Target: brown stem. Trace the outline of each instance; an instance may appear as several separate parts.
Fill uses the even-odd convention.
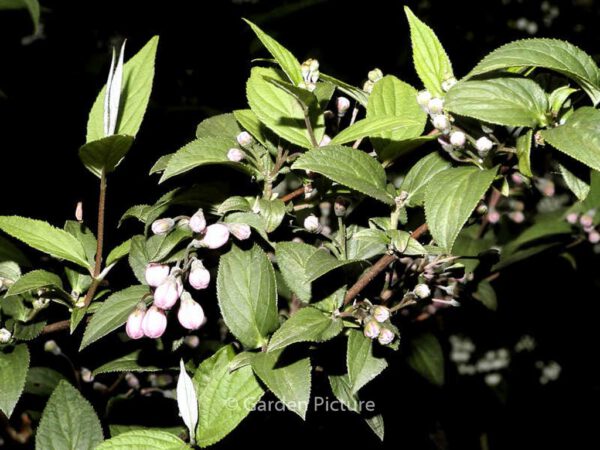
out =
[[[283,202],[287,202],[292,200],[298,197],[303,195],[305,191],[303,185],[295,190],[285,195],[280,198]]]
[[[371,268],[367,273],[357,280],[355,284],[348,290],[344,298],[343,304],[347,305],[358,296],[358,295],[365,287],[394,261],[397,257],[393,254],[386,254],[379,259]],[[428,227],[426,223],[421,225],[411,233],[411,237],[417,239],[427,231]]]
[[[46,325],[43,329],[41,333],[43,335],[65,330],[70,328],[70,320],[63,320],[61,321]]]

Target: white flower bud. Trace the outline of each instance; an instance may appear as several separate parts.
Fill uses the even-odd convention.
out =
[[[477,149],[481,156],[483,156],[489,152],[492,148],[493,146],[493,142],[485,136],[478,139],[475,144],[476,149]]]
[[[433,116],[432,121],[433,126],[440,131],[444,132],[445,133],[450,131],[450,123],[448,119],[445,115],[441,114],[438,114]]]
[[[167,319],[164,311],[156,306],[153,305],[149,308],[144,317],[142,324],[143,331],[145,336],[151,338],[155,339],[161,337],[164,333],[166,329],[167,325]]]
[[[236,162],[240,162],[245,159],[245,153],[241,150],[237,148],[230,148],[227,154],[227,158],[229,161]]]
[[[443,99],[435,97],[434,97],[428,102],[427,107],[431,115],[437,114],[441,114],[443,111],[444,103]]]
[[[183,327],[189,330],[195,330],[201,327],[205,321],[205,314],[200,304],[193,300],[193,299],[189,293],[185,292],[182,296],[178,313],[178,320]]]
[[[307,60],[307,62],[309,65],[309,70],[312,72],[319,70],[320,65],[318,60],[316,59],[310,58],[312,59]]]
[[[179,276],[170,275],[160,286],[159,284],[154,293],[154,305],[162,309],[171,309],[180,297],[183,291],[183,285]]]
[[[141,338],[145,335],[142,326],[143,321],[146,311],[146,307],[144,303],[140,302],[133,312],[129,316],[126,323],[126,332],[129,338],[136,340]]]
[[[387,345],[391,344],[394,340],[395,339],[395,335],[393,331],[387,328],[382,328],[378,336],[378,342],[382,345]]]
[[[380,333],[382,328],[380,324],[380,323],[375,320],[371,320],[366,323],[366,324],[363,331],[364,336],[371,339],[374,339],[378,337]]]
[[[303,224],[305,229],[310,232],[315,233],[319,232],[321,228],[321,226],[318,218],[314,215],[309,215],[304,219],[304,223]]]
[[[310,77],[309,79],[310,83],[314,84],[318,81],[320,74],[318,70],[315,70],[311,72]]]
[[[424,299],[430,296],[431,295],[431,291],[428,285],[423,283],[416,285],[413,291],[416,296],[422,299]]]
[[[432,97],[431,93],[427,90],[423,90],[418,92],[417,97],[417,102],[421,107],[421,108],[427,112],[429,112],[428,104],[432,98]]]
[[[157,287],[163,283],[167,279],[170,270],[168,265],[157,263],[150,263],[146,266],[145,273],[145,278],[148,285],[152,287]]]
[[[377,305],[373,310],[372,315],[375,320],[380,323],[382,323],[388,320],[390,316],[390,310],[386,307],[381,305]]]
[[[90,383],[94,381],[94,377],[92,371],[87,368],[83,367],[81,369],[81,380],[86,383]]]
[[[63,352],[54,340],[49,340],[44,343],[44,351],[45,351],[52,354],[56,356],[60,355]]]
[[[207,223],[202,209],[198,209],[191,217],[188,225],[191,230],[196,233],[202,233],[206,228]]]
[[[226,244],[229,238],[230,234],[228,227],[226,225],[219,223],[213,224],[207,227],[205,234],[202,240],[202,245],[210,249],[216,249],[221,247]]]
[[[236,139],[239,145],[243,147],[248,146],[253,142],[253,138],[252,137],[248,132],[244,131],[237,135]]]
[[[5,328],[1,328],[0,331],[0,344],[5,344],[11,341],[12,335],[10,331]]]
[[[336,98],[336,104],[337,112],[339,117],[343,117],[349,109],[351,105],[350,100],[345,97],[341,96]]]
[[[231,234],[238,240],[245,240],[251,237],[251,228],[249,225],[241,223],[232,223],[227,225]]]
[[[374,84],[371,80],[367,80],[363,85],[363,91],[367,93],[371,93],[373,89],[374,85]]]
[[[443,91],[446,92],[448,92],[457,82],[456,78],[454,76],[443,81],[441,86]]]
[[[321,140],[319,144],[319,147],[323,147],[329,145],[332,139],[331,138],[329,135],[325,134]]]
[[[167,234],[175,225],[175,221],[171,218],[163,218],[154,221],[151,226],[151,229],[154,234],[157,235]]]
[[[191,266],[188,281],[193,288],[198,290],[202,289],[206,289],[209,285],[211,278],[210,272],[203,265],[202,261],[198,260],[194,260]]]
[[[460,131],[455,131],[450,134],[450,142],[453,146],[457,147],[461,147],[465,145],[466,141],[466,136],[464,132]]]
[[[383,74],[381,70],[377,68],[374,69],[368,72],[368,79],[374,83],[383,78]]]
[[[78,222],[82,222],[83,220],[83,205],[81,201],[80,201],[76,203],[75,217]]]

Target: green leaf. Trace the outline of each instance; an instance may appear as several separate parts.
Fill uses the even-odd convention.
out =
[[[346,359],[349,379],[353,394],[357,392],[370,381],[380,374],[388,365],[385,359],[373,356],[373,344],[372,340],[364,336],[362,332],[357,330],[350,330],[348,340]]]
[[[410,367],[434,385],[439,386],[444,385],[444,358],[441,346],[437,338],[429,333],[425,333],[411,339],[407,358],[407,362]]]
[[[230,197],[220,204],[217,210],[217,214],[222,215],[235,211],[248,212],[253,211],[250,202],[246,198],[239,196],[234,196]]]
[[[406,147],[406,141],[419,137],[425,127],[427,116],[418,104],[416,100],[417,93],[416,89],[393,76],[389,75],[376,82],[370,95],[367,110],[367,118],[384,117],[397,117],[408,122],[414,122],[413,126],[382,132],[379,138],[374,136],[371,140],[376,151],[383,160],[389,160],[400,155],[402,149]]]
[[[444,49],[432,29],[425,24],[415,16],[409,8],[405,5],[405,12],[409,23],[413,55],[413,62],[418,75],[427,90],[435,97],[441,97],[445,94],[442,89],[442,83],[453,76],[453,72],[451,63]]]
[[[487,55],[465,78],[469,78],[490,72],[504,69],[537,67],[555,71],[576,81],[588,94],[596,106],[600,101],[600,72],[596,64],[590,56],[577,47],[567,42],[555,39],[538,38],[521,40],[504,45]]]
[[[571,234],[573,227],[565,221],[561,220],[557,220],[553,217],[550,217],[545,220],[540,220],[515,237],[504,246],[502,252],[502,259],[507,258],[513,254],[516,250],[525,245],[528,245],[535,241],[552,236],[555,237],[558,235]]]
[[[162,369],[153,365],[147,365],[140,361],[140,349],[133,352],[108,362],[95,369],[93,372],[94,377],[95,376],[106,373],[123,372],[154,372]]]
[[[386,174],[381,164],[361,150],[351,148],[338,145],[329,145],[304,154],[293,164],[292,169],[297,170],[301,169],[308,170],[318,173],[334,181],[390,205],[394,204],[394,199],[386,189]]]
[[[487,308],[493,311],[497,310],[497,297],[494,289],[489,281],[483,280],[478,284],[477,291],[473,295],[474,298],[479,301]]]
[[[103,440],[102,427],[92,406],[69,382],[64,380],[59,382],[57,387],[50,397],[42,415],[36,434],[36,450],[54,449],[75,450],[94,450]]]
[[[161,183],[174,176],[182,174],[200,166],[216,164],[221,164],[240,169],[244,168],[242,164],[231,162],[227,157],[227,153],[232,147],[232,142],[228,138],[210,136],[197,139],[187,144],[172,155],[162,176],[159,182]]]
[[[386,252],[389,240],[385,233],[381,230],[369,229],[361,229],[352,226],[347,228],[348,238],[346,244],[347,256],[348,260],[367,260],[375,256],[380,255]]]
[[[531,163],[530,159],[531,147],[533,135],[533,130],[528,130],[526,133],[518,137],[516,141],[516,148],[518,160],[518,167],[520,173],[527,177],[532,177]]]
[[[590,191],[589,176],[587,180],[575,174],[562,164],[558,164],[560,171],[567,186],[580,201],[583,201],[588,195]],[[587,175],[589,175],[589,169],[587,169]]]
[[[143,296],[149,292],[147,286],[135,285],[114,293],[103,302],[99,309],[95,312],[87,326],[80,346],[80,351],[89,345],[116,329],[125,323],[129,315]]]
[[[38,0],[2,0],[0,3],[0,10],[27,9],[31,17],[32,22],[34,27],[34,35],[37,35],[39,30],[40,14],[40,6]]]
[[[336,375],[328,377],[331,389],[336,398],[350,410],[357,413],[360,413],[360,401],[356,393],[352,392],[352,386],[349,379],[349,377],[346,373],[345,375]]]
[[[44,221],[14,216],[0,216],[0,230],[23,242],[37,250],[41,251],[55,257],[67,260],[89,269],[90,265],[87,259],[82,245],[77,239],[67,232],[54,227]]]
[[[600,208],[600,172],[593,170],[592,169],[590,179],[590,191],[588,195],[581,205],[582,211],[586,211],[591,209]]]
[[[199,411],[199,421],[196,435],[198,445],[205,447],[213,444],[221,440],[239,425],[260,399],[264,392],[252,372],[249,366],[242,367],[230,373],[229,365],[235,356],[233,348],[229,345],[222,348],[212,356],[201,363],[194,376],[194,381],[198,395]]]
[[[160,173],[165,171],[166,169],[170,160],[173,155],[173,153],[169,154],[167,154],[160,157],[154,164],[151,168],[149,172],[150,176],[151,175],[155,173]]]
[[[312,307],[307,307],[299,310],[288,319],[272,336],[268,348],[269,352],[278,350],[299,342],[323,342],[331,339],[338,335],[343,329],[343,323],[341,319],[326,314]]]
[[[455,85],[447,94],[445,100],[445,109],[456,114],[495,124],[507,126],[522,126],[532,128],[547,125],[548,121],[546,115],[548,111],[548,103],[546,94],[536,82],[525,78],[498,78],[479,81],[463,81]]]
[[[122,243],[111,250],[108,255],[106,261],[106,266],[109,266],[116,263],[116,262],[125,257],[129,254],[131,246],[131,238]]]
[[[286,406],[291,411],[297,414],[304,420],[305,418],[310,398],[311,384],[311,366],[309,358],[301,359],[290,363],[279,358],[282,352],[280,349],[279,351],[257,353],[252,362],[252,368],[256,374],[261,380]]]
[[[308,277],[308,281],[311,282],[334,270],[349,264],[359,263],[362,261],[356,260],[338,260],[330,254],[324,249],[318,249],[307,261],[307,266],[306,276]]]
[[[133,449],[156,450],[189,450],[190,447],[183,441],[173,434],[165,431],[145,429],[140,429],[126,432],[118,435],[107,440],[98,446],[95,450],[129,450]]]
[[[24,253],[9,240],[2,236],[0,236],[0,262],[8,262],[12,261],[20,266],[31,267],[32,265],[28,258],[24,254]]]
[[[217,293],[220,308],[224,321],[234,336],[247,348],[257,348],[267,343],[267,336],[278,327],[278,317],[275,272],[266,254],[256,244],[252,249],[245,251],[233,244],[231,250],[220,258],[217,282]]]
[[[29,272],[18,279],[8,290],[6,295],[16,295],[39,289],[41,288],[52,287],[62,291],[63,285],[61,279],[56,274],[42,270],[36,270]]]
[[[425,212],[430,231],[438,246],[450,253],[455,240],[481,198],[487,191],[495,177],[497,169],[481,170],[476,167],[464,166],[445,170],[435,176],[427,186],[425,197]]]
[[[276,254],[277,264],[286,283],[291,290],[304,302],[309,302],[311,298],[311,285],[308,274],[309,270],[308,262],[310,258],[317,250],[315,247],[304,243],[293,242],[281,242],[276,245]]]
[[[385,433],[383,416],[380,414],[378,414],[373,416],[365,418],[365,421],[369,427],[382,442],[384,441],[384,435]]]
[[[356,122],[351,126],[343,130],[332,139],[331,144],[341,144],[357,140],[366,137],[383,137],[391,134],[399,136],[411,136],[416,137],[420,132],[415,131],[422,127],[418,120],[412,117],[396,116],[376,116],[363,119]]]
[[[151,92],[154,73],[154,63],[159,37],[154,35],[142,49],[125,64],[123,68],[122,91],[120,102],[120,112],[115,134],[131,136],[135,136],[138,132],[146,110]],[[106,85],[100,92],[91,109],[88,121],[86,142],[89,143],[104,138],[104,105]]]
[[[79,157],[86,168],[100,179],[103,169],[106,174],[113,172],[123,159],[131,147],[134,139],[132,136],[122,135],[113,135],[83,144],[79,151]]]
[[[260,234],[260,235],[266,242],[270,244],[269,236],[266,233],[266,229],[267,225],[265,219],[261,216],[252,212],[235,212],[229,214],[225,217],[224,222],[230,224],[236,223],[240,223],[247,224]]]
[[[286,205],[282,200],[278,199],[271,200],[259,199],[257,203],[260,215],[265,219],[266,230],[267,234],[272,232],[279,227],[286,213]]]
[[[275,59],[292,83],[297,86],[303,81],[300,63],[292,53],[267,34],[257,26],[248,20],[244,19],[245,22],[249,25],[265,47]]]
[[[230,139],[232,147],[236,145],[236,136],[242,131],[239,126],[237,121],[233,113],[228,113],[224,114],[221,114],[210,117],[204,120],[197,126],[196,133],[196,138],[216,137],[225,138],[225,137]]]
[[[24,392],[29,394],[47,397],[51,395],[58,385],[60,381],[65,380],[65,377],[60,373],[53,369],[46,367],[31,367],[27,374],[27,378],[25,383]]]
[[[153,427],[149,428],[142,425],[138,425],[108,424],[110,437],[115,437],[122,434],[133,431],[150,431],[148,432],[157,431],[165,432],[171,434],[177,437],[184,438],[187,434],[186,430],[184,426],[160,427]]]
[[[276,136],[263,124],[252,110],[248,109],[238,110],[233,112],[234,116],[241,126],[264,146],[268,146],[270,142],[275,141]]]
[[[303,107],[294,96],[272,83],[272,79],[284,82],[283,75],[275,69],[254,67],[246,87],[246,93],[250,107],[262,123],[278,135],[295,145],[309,149],[314,147],[307,131]],[[316,97],[309,105],[309,116],[317,143],[321,142],[324,132],[324,118],[319,109]]]
[[[97,241],[93,232],[82,223],[72,220],[67,220],[64,226],[64,230],[73,236],[81,243],[90,266],[93,266],[97,249]]]
[[[600,170],[600,111],[590,107],[583,107],[578,109],[567,119],[566,123],[557,127],[540,131],[541,135],[545,141],[560,151],[566,154],[597,171]]]
[[[0,411],[4,413],[9,419],[23,391],[30,363],[30,355],[27,345],[20,344],[13,348],[8,348],[0,349]]]
[[[356,101],[357,103],[366,108],[368,103],[369,94],[360,88],[351,85],[345,82],[323,73],[320,73],[320,80],[334,84],[341,92],[347,95]]]
[[[439,173],[451,167],[451,163],[443,158],[438,152],[434,152],[422,158],[411,168],[402,182],[399,191],[406,192],[407,196],[405,201],[405,205],[411,207],[420,206],[424,203],[425,191],[428,183]]]
[[[412,238],[410,233],[402,230],[388,230],[387,233],[395,250],[399,253],[403,255],[415,256],[418,255],[426,255],[428,252],[416,239]]]
[[[12,261],[5,261],[0,263],[0,277],[9,280],[13,282],[17,281],[21,276],[21,270],[19,266],[16,262]]]

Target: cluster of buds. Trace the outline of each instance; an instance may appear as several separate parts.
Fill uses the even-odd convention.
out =
[[[252,136],[248,132],[244,131],[236,135],[236,140],[238,144],[241,148],[234,147],[228,150],[227,155],[227,159],[232,162],[240,162],[244,160],[247,156],[246,152],[242,149],[247,148],[251,146],[253,142]]]
[[[367,81],[366,80],[363,86],[363,91],[367,93],[371,93],[376,82],[383,78],[383,73],[380,69],[376,68],[368,72]]]
[[[391,313],[390,309],[382,305],[377,305],[375,306],[369,305],[369,310],[363,321],[364,324],[363,333],[368,339],[376,339],[382,345],[389,345],[393,343],[396,337],[395,326],[394,328],[390,321]]]
[[[303,80],[298,86],[312,92],[316,88],[316,84],[319,79],[320,74],[319,69],[319,64],[318,60],[310,58],[302,63],[301,69]]]
[[[589,242],[593,244],[600,244],[600,234],[594,222],[594,217],[596,213],[596,210],[589,210],[583,214],[579,214],[575,212],[569,213],[566,217],[567,222],[573,225],[579,225],[586,234]]]
[[[489,208],[483,203],[478,206],[477,211],[483,215],[487,215],[487,219],[489,223],[494,224],[498,223],[503,215],[505,216],[511,221],[517,224],[520,224],[524,222],[526,218],[524,213],[525,207],[524,202],[511,198],[504,199],[495,206]]]

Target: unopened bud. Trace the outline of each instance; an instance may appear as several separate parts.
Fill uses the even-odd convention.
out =
[[[236,239],[241,240],[245,240],[251,237],[251,228],[249,225],[241,223],[232,223],[227,225],[230,232]]]
[[[87,369],[89,368],[82,367],[81,370],[81,380],[86,383],[90,383],[94,381],[94,377],[91,370]]]
[[[453,146],[457,147],[461,147],[465,145],[466,141],[466,136],[464,132],[460,131],[455,131],[450,134],[450,142]]]
[[[319,147],[323,147],[329,145],[332,139],[329,135],[325,134],[321,140],[319,144]]]
[[[189,223],[189,227],[193,232],[198,233],[203,232],[206,228],[207,223],[202,209],[198,209],[190,218]]]
[[[372,315],[375,320],[380,323],[382,323],[388,320],[390,316],[390,310],[386,307],[381,305],[377,305],[373,310]]]
[[[485,156],[492,148],[493,146],[493,142],[489,139],[487,137],[483,136],[476,141],[475,146],[481,156]]]
[[[429,103],[432,98],[432,97],[431,93],[427,90],[423,90],[418,92],[417,97],[417,102],[425,112],[429,112],[429,106],[428,108]]]
[[[44,343],[44,351],[45,351],[52,354],[56,356],[61,355],[62,351],[58,345],[54,340],[49,340]]]
[[[337,217],[343,217],[347,214],[347,209],[350,203],[347,198],[341,197],[337,197],[334,203],[334,212]]]
[[[227,158],[229,161],[236,162],[240,162],[245,159],[245,153],[241,150],[237,148],[230,148],[227,154]]]
[[[336,104],[337,112],[339,117],[343,117],[349,109],[351,104],[349,99],[345,97],[341,96],[336,98]]]
[[[180,297],[183,291],[183,285],[179,276],[169,275],[167,279],[160,285],[156,289],[154,293],[154,305],[162,309],[171,309]]]
[[[318,218],[314,215],[309,215],[304,219],[304,223],[303,224],[305,229],[310,232],[315,233],[319,232],[321,228],[321,226]]]
[[[152,224],[151,228],[152,232],[156,235],[162,235],[168,233],[174,227],[175,221],[171,218],[163,218],[161,219],[155,220]]]
[[[139,389],[140,385],[139,379],[132,373],[127,373],[125,376],[125,380],[130,388],[135,389]]]
[[[205,314],[200,304],[193,300],[190,294],[185,291],[182,296],[178,313],[178,320],[183,327],[189,330],[195,330],[201,327],[205,320]]]
[[[434,97],[429,101],[427,105],[427,109],[429,110],[429,113],[433,115],[438,114],[442,114],[443,112],[444,103],[443,99],[436,97]]]
[[[1,328],[0,331],[0,344],[4,344],[9,343],[12,337],[12,333],[8,330],[5,328]]]
[[[589,242],[593,244],[600,242],[600,234],[598,231],[594,230],[593,230],[589,232],[588,237]]]
[[[481,203],[477,206],[476,210],[477,214],[482,215],[483,215],[487,214],[488,210],[487,204]]]
[[[569,213],[566,217],[567,222],[571,224],[575,224],[578,222],[579,216],[578,214],[573,212],[574,213]]]
[[[184,343],[189,347],[193,349],[198,347],[200,343],[200,339],[198,336],[194,335],[189,335],[184,338]]]
[[[585,228],[591,227],[593,224],[593,216],[592,216],[588,214],[585,214],[581,216],[579,220],[580,224]]]
[[[521,211],[514,211],[508,214],[509,219],[516,223],[520,223],[524,222],[525,218],[524,213]]]
[[[380,323],[375,320],[369,320],[365,325],[363,332],[365,337],[372,339],[374,339],[378,337],[381,331],[381,327]]]
[[[374,83],[383,78],[383,74],[381,70],[377,68],[374,69],[368,72],[368,79]]]
[[[363,85],[363,91],[367,93],[371,93],[373,89],[374,85],[374,84],[371,80],[367,80]]]
[[[443,91],[446,92],[448,92],[457,82],[456,78],[454,76],[443,81],[441,86]]]
[[[154,339],[161,337],[164,333],[166,329],[167,325],[167,319],[164,311],[155,305],[154,305],[149,308],[144,317],[142,324],[142,328],[145,336]]]
[[[194,260],[192,264],[188,280],[189,284],[195,289],[198,290],[205,289],[209,286],[211,278],[210,272],[203,265],[202,261],[198,260]]]
[[[239,145],[243,147],[248,146],[253,142],[253,138],[252,137],[248,132],[244,131],[237,135],[236,139]]]
[[[391,344],[394,340],[395,339],[395,335],[393,331],[387,328],[382,328],[378,336],[378,342],[382,345],[387,345]]]
[[[157,263],[150,263],[146,266],[145,273],[145,279],[148,285],[152,287],[157,287],[163,283],[167,279],[170,270],[168,265]]]
[[[440,131],[446,133],[450,131],[450,123],[448,119],[445,115],[441,114],[438,114],[433,116],[432,121],[433,126]]]
[[[310,72],[311,70],[311,72],[319,70],[320,65],[318,60],[313,58],[310,58],[304,62],[303,65],[307,65],[306,66]]]
[[[144,303],[140,302],[133,312],[129,314],[126,324],[126,332],[129,338],[136,340],[141,338],[145,335],[142,326],[143,321],[146,311],[146,307]]]
[[[216,223],[218,224],[213,224],[207,227],[205,234],[202,240],[202,245],[210,249],[216,249],[221,247],[226,244],[229,238],[230,234],[229,230],[227,226],[221,223]]]
[[[319,80],[320,72],[317,70],[315,70],[311,72],[309,78],[310,83],[315,84]]]
[[[416,285],[413,291],[416,296],[422,299],[424,299],[430,296],[431,295],[431,291],[428,285],[423,283],[421,283]]]
[[[488,218],[488,222],[493,224],[498,223],[500,219],[500,215],[498,211],[494,210],[490,210],[488,213],[487,218]]]
[[[83,205],[81,201],[79,201],[78,203],[77,201],[75,212],[75,217],[78,222],[82,222],[83,220]]]

